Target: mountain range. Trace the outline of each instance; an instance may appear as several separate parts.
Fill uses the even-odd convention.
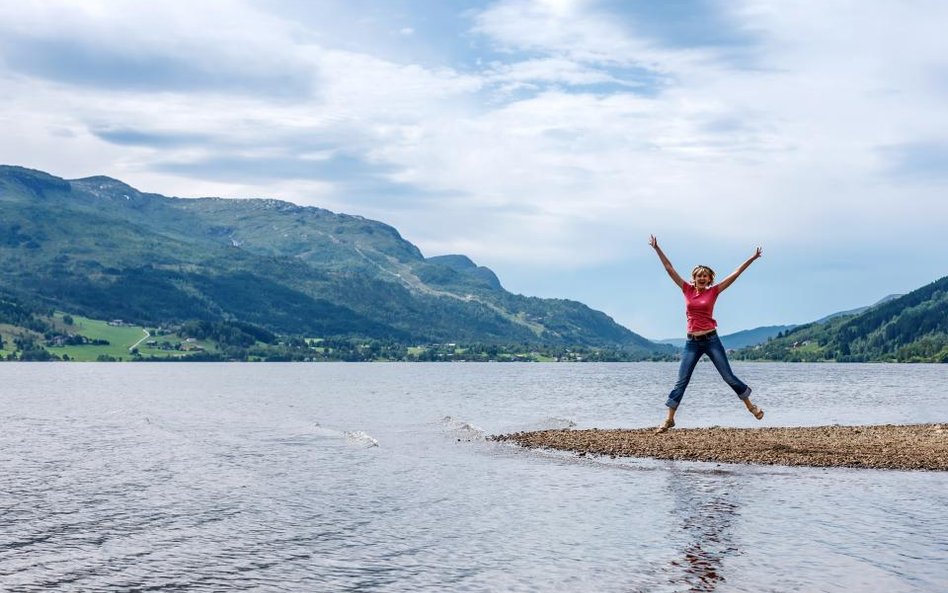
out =
[[[733,354],[735,358],[750,360],[772,360],[793,362],[808,361],[867,362],[948,362],[948,275],[904,295],[888,297],[869,307],[857,309],[853,312],[830,315],[816,322],[799,326],[780,334],[764,343],[744,348]]]
[[[528,297],[507,292],[495,274],[463,255],[426,257],[391,226],[366,218],[270,199],[174,198],[140,191],[116,179],[101,176],[68,180],[40,171],[13,166],[0,166],[0,291],[25,302],[98,319],[116,319],[153,325],[194,320],[237,322],[286,335],[359,337],[406,342],[558,345],[616,349],[641,358],[669,355],[674,349],[650,341],[615,322],[612,318],[577,301]]]
[[[675,346],[652,342],[579,302],[562,299],[543,299],[509,293],[491,270],[460,254],[426,257],[391,226],[364,218],[270,199],[177,198],[142,192],[120,181],[102,176],[68,180],[41,171],[0,165],[0,328],[10,337],[25,329],[49,341],[67,338],[50,332],[53,310],[100,320],[120,320],[155,328],[173,325],[216,338],[219,344],[311,344],[310,339],[346,340],[354,352],[363,338],[378,344],[477,345],[484,360],[499,346],[513,353],[530,347],[568,353],[571,348],[583,349],[582,359],[633,360],[674,358]],[[892,295],[872,306],[833,314],[802,326],[768,326],[722,337],[737,359],[798,361],[948,361],[948,280],[948,276],[904,295]]]

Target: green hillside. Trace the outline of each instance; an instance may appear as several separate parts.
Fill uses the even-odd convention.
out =
[[[448,343],[412,345],[397,341],[362,338],[279,336],[254,325],[233,321],[193,321],[156,327],[144,327],[121,320],[98,320],[24,305],[8,295],[0,294],[0,359],[24,361],[395,361],[492,361],[527,362],[550,361],[619,361],[636,359],[635,355],[619,349],[528,344],[501,345]]]
[[[765,343],[738,351],[734,357],[749,360],[866,362],[888,361],[895,362],[948,362],[948,276],[900,297],[884,301],[859,313],[833,317],[825,321],[800,326]]]
[[[531,298],[506,292],[494,273],[461,255],[427,258],[393,228],[377,221],[274,200],[182,199],[141,192],[117,180],[104,177],[68,180],[20,167],[0,166],[0,254],[5,264],[0,270],[0,288],[18,303],[98,320],[121,319],[142,327],[178,325],[190,321],[241,324],[278,335],[372,340],[399,343],[451,343],[604,349],[639,358],[667,355],[672,349],[653,343],[616,323],[605,314],[569,300]]]

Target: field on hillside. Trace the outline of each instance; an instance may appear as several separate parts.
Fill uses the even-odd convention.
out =
[[[92,340],[104,340],[109,344],[56,345],[45,346],[49,352],[64,359],[76,361],[119,360],[136,360],[135,351],[143,358],[177,358],[199,351],[216,351],[214,345],[207,340],[198,341],[174,334],[157,334],[156,330],[134,325],[120,324],[73,315],[71,324],[65,324],[63,313],[55,313],[54,323],[59,330],[65,333],[77,334]]]

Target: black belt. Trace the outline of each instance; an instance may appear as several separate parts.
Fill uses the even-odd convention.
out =
[[[699,335],[691,334],[687,334],[687,339],[690,340],[704,341],[712,338],[717,336],[717,332],[718,331],[714,330],[708,333]]]

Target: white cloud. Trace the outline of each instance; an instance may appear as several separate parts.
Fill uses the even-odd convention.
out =
[[[474,31],[489,37],[503,49],[510,52],[529,51],[569,57],[574,60],[594,62],[629,63],[640,62],[649,55],[647,46],[631,37],[607,15],[597,12],[593,2],[550,2],[526,0],[510,0],[497,3],[476,15]]]
[[[282,4],[200,0],[186,4],[153,2],[5,3],[0,8],[0,91],[8,99],[0,110],[0,161],[42,168],[67,177],[104,172],[147,190],[176,195],[269,196],[375,217],[393,224],[427,253],[463,252],[488,265],[590,266],[633,258],[649,232],[742,249],[758,242],[790,249],[829,249],[862,244],[868,254],[883,234],[907,236],[932,248],[947,248],[940,229],[947,218],[942,177],[905,178],[922,150],[948,142],[948,46],[942,32],[948,22],[948,6],[941,4],[720,2],[726,21],[749,40],[737,60],[732,47],[663,45],[631,14],[611,13],[599,2],[505,0],[459,16],[471,30],[453,42],[468,52],[466,60],[411,62],[358,35],[342,46],[346,21],[337,5],[331,18],[300,20]],[[402,43],[423,43],[426,31],[394,18],[385,30]],[[287,173],[281,177],[225,167],[255,160]],[[64,69],[56,53],[72,48],[74,69]]]
[[[460,74],[450,69],[433,70],[416,65],[403,65],[355,52],[330,50],[321,54],[319,60],[320,70],[325,77],[326,85],[315,108],[325,107],[342,117],[358,118],[367,126],[397,122],[423,122],[430,113],[429,108],[440,110],[451,107],[451,101],[479,90],[483,83],[478,77]]]
[[[126,2],[52,2],[7,4],[0,6],[0,45],[7,67],[28,76],[63,81],[72,84],[152,92],[219,90],[223,92],[280,96],[306,94],[314,83],[311,63],[300,40],[304,33],[291,23],[252,9],[241,3],[216,0],[202,0],[192,3]]]

